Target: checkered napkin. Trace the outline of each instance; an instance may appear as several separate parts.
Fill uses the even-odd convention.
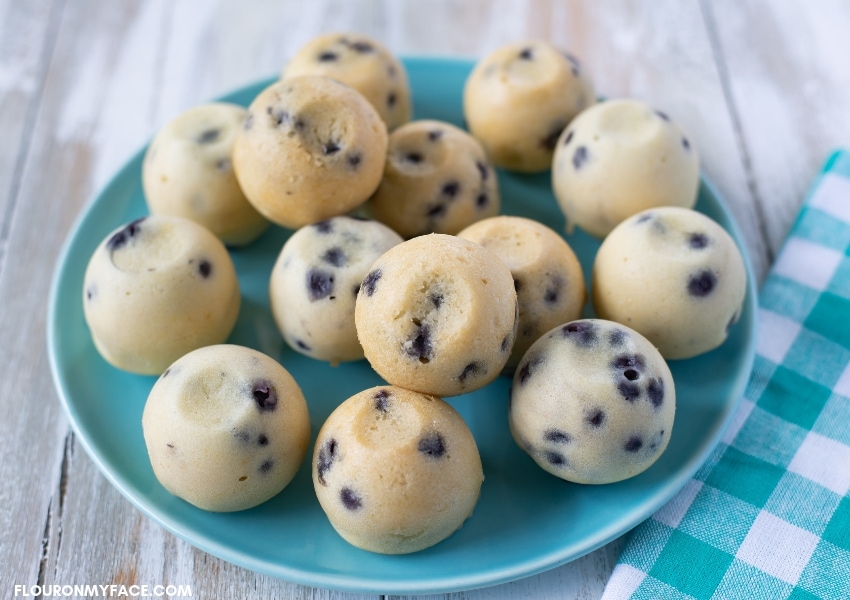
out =
[[[816,182],[760,294],[759,329],[754,368],[741,405],[721,442],[698,472],[670,502],[632,532],[604,593],[603,600],[638,599],[740,599],[755,600],[850,599],[850,352],[850,153],[838,151],[830,157]]]

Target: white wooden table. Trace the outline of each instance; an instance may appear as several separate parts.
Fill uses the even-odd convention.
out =
[[[796,215],[811,180],[832,148],[850,143],[850,3],[843,0],[656,0],[652,1],[538,0],[215,0],[207,2],[184,0],[0,0],[0,449],[0,597],[13,597],[13,584],[190,584],[196,598],[352,598],[361,596],[303,587],[241,569],[190,547],[143,516],[106,481],[81,448],[65,418],[51,381],[45,344],[46,304],[54,263],[77,214],[113,173],[168,120],[186,108],[255,80],[276,75],[290,54],[314,35],[333,30],[356,30],[375,37],[400,55],[460,55],[478,58],[501,44],[525,38],[547,38],[583,58],[601,95],[641,97],[669,113],[689,131],[701,154],[703,170],[725,196],[743,232],[759,281],[764,277]],[[599,598],[622,543],[617,541],[563,567],[508,584],[463,595],[477,598]]]

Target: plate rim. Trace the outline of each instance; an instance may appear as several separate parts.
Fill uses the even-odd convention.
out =
[[[92,444],[81,425],[78,414],[69,401],[70,393],[62,376],[58,352],[59,288],[71,261],[71,251],[83,223],[112,187],[129,178],[143,159],[151,138],[125,161],[121,166],[88,200],[80,209],[64,240],[54,265],[48,298],[46,338],[49,363],[55,391],[77,440],[100,472],[120,494],[145,516],[192,546],[237,566],[296,584],[345,592],[391,594],[429,594],[448,593],[489,587],[536,575],[575,560],[630,532],[671,500],[696,473],[721,441],[741,403],[754,364],[757,327],[758,293],[751,259],[740,228],[729,206],[712,181],[700,169],[700,184],[705,186],[716,201],[726,221],[724,226],[735,240],[744,261],[747,275],[747,293],[742,312],[748,313],[749,328],[744,362],[734,383],[734,399],[724,405],[723,419],[698,453],[691,456],[681,469],[666,481],[640,511],[630,511],[629,527],[609,526],[588,537],[589,542],[577,554],[570,544],[546,555],[524,560],[510,568],[501,568],[495,573],[489,570],[458,576],[396,580],[378,580],[331,573],[315,573],[273,562],[221,543],[206,534],[201,540],[178,519],[144,502],[132,493],[130,482],[124,482],[108,463],[103,452]],[[406,68],[429,66],[433,68],[457,67],[472,68],[476,62],[473,57],[432,55],[399,55]],[[258,79],[230,90],[210,101],[222,101],[277,78],[272,77]]]

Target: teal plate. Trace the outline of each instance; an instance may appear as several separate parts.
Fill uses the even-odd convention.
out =
[[[243,567],[304,585],[358,592],[406,594],[449,592],[500,584],[547,570],[577,558],[622,535],[655,512],[691,478],[719,440],[743,394],[754,359],[756,294],[749,261],[750,286],[743,313],[723,346],[698,358],[670,363],[677,386],[678,408],[669,448],[649,470],[629,480],[602,486],[585,486],[564,482],[540,470],[511,440],[506,417],[510,380],[502,377],[481,390],[448,400],[468,422],[479,446],[486,477],[475,513],[456,534],[435,546],[412,555],[384,556],[353,548],[336,534],[322,511],[313,491],[308,458],[288,488],[260,507],[232,514],[206,513],[167,493],[156,480],[147,457],[141,426],[142,407],[156,378],[125,373],[108,365],[95,350],[83,317],[82,284],[86,265],[97,244],[114,228],[147,213],[140,180],[143,149],[121,170],[85,210],[68,239],[54,277],[49,306],[48,345],[55,385],[79,441],[110,482],[144,514],[196,547]],[[310,406],[313,437],[334,407],[356,392],[383,383],[364,360],[335,367],[297,354],[286,346],[275,326],[269,309],[267,286],[273,263],[290,231],[274,226],[250,247],[232,251],[243,294],[242,310],[229,342],[256,348],[280,361],[301,385]],[[414,94],[416,118],[440,119],[462,126],[462,86],[473,64],[466,60],[415,58],[405,60]],[[565,223],[553,197],[548,173],[530,176],[499,172],[504,213],[532,217],[562,232]],[[742,237],[718,194],[703,179],[696,208],[720,222],[743,248]],[[566,237],[580,258],[587,279],[599,242],[580,231]],[[272,80],[264,80],[222,98],[245,106]]]

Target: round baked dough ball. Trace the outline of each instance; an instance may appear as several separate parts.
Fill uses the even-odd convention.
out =
[[[158,480],[171,493],[202,509],[212,511],[236,511],[253,507],[277,495],[293,478],[307,452],[310,440],[310,421],[306,402],[301,390],[288,371],[271,358],[253,349],[234,345],[213,345],[196,350],[180,358],[163,373],[152,388],[145,404],[142,421],[144,437],[152,467]]]
[[[536,341],[525,354],[514,376],[509,411],[510,429],[517,444],[544,470],[562,479],[578,483],[595,484],[611,483],[635,476],[650,467],[666,449],[674,422],[676,398],[674,384],[669,367],[653,345],[637,332],[614,322],[587,318],[559,326]]]
[[[730,328],[740,317],[746,293],[747,279],[743,256],[731,236],[717,223],[701,213],[686,208],[664,207],[642,212],[628,219],[612,231],[602,244],[595,258],[592,277],[593,303],[598,316],[625,324],[644,335],[669,359],[691,358],[720,346],[726,339]]]
[[[151,214],[171,215],[191,219],[206,227],[226,244],[232,246],[244,246],[255,240],[270,224],[246,199],[233,172],[231,156],[236,134],[242,126],[247,112],[240,106],[224,103],[214,103],[194,107],[182,113],[163,127],[154,138],[146,153],[142,168],[142,181],[147,205]]]
[[[298,50],[282,71],[282,79],[303,75],[320,75],[333,78],[350,86],[362,94],[375,108],[387,126],[391,130],[410,120],[412,112],[411,96],[406,70],[400,61],[385,47],[375,40],[361,34],[348,32],[326,34],[314,38]]]
[[[506,265],[493,253],[471,241],[443,234],[430,234],[411,239],[390,249],[375,262],[362,282],[355,305],[355,326],[366,357],[375,371],[391,384],[428,394],[450,396],[466,393],[482,387],[497,377],[509,358],[515,337],[517,321],[517,303],[511,275]]]
[[[391,386],[370,388],[347,399],[327,418],[318,435],[313,454],[313,483],[319,501],[334,528],[348,542],[362,549],[385,554],[398,554],[416,552],[440,542],[455,532],[472,513],[478,500],[483,479],[482,465],[475,441],[464,420],[450,405],[439,398]]]
[[[510,268],[517,296],[519,320],[516,338],[507,366],[511,371],[533,342],[556,326],[579,318],[587,298],[585,282],[579,261],[569,244],[552,229],[534,220],[513,216],[499,216],[480,221],[461,231],[458,236],[480,244],[497,255]]]
[[[578,113],[596,101],[591,82],[585,70],[572,55],[564,53],[546,41],[534,40],[502,46],[477,63],[466,81],[463,92],[463,107],[465,119],[472,134],[481,141],[489,157],[495,165],[508,170],[526,172],[540,172],[550,169],[557,140],[562,131]]]
[[[385,161],[388,135],[385,125],[376,111],[362,95],[347,85],[326,77],[305,75],[276,82],[261,92],[250,105],[245,122],[236,139],[233,154],[235,172],[245,195],[258,211],[277,224],[292,229],[349,212],[367,200],[380,183]]]
[[[271,310],[277,325],[288,345],[300,353],[335,364],[364,358],[354,323],[355,300],[362,281],[374,261],[386,251],[403,241],[399,235],[379,222],[340,216],[301,228],[286,241],[273,268],[270,281]]]
[[[592,235],[603,238],[620,222],[638,212],[655,206],[676,206],[691,208],[696,204],[699,185],[699,160],[697,150],[683,131],[665,114],[638,100],[623,99],[601,102],[582,112],[563,133],[558,141],[552,168],[552,184],[559,206],[566,217],[569,229],[576,225]]]
[[[497,178],[479,142],[468,133],[448,123],[434,120],[422,120],[409,123],[395,130],[390,136],[385,170],[380,186],[365,206],[370,215],[385,223],[406,238],[433,232],[455,234],[471,223],[498,214],[500,201]]]
[[[97,350],[113,366],[133,373],[158,375],[180,356],[200,347],[224,342],[235,325],[240,306],[241,296],[233,262],[222,242],[205,228],[192,221],[177,217],[156,215],[136,220],[113,231],[98,246],[90,259],[84,276],[83,295],[84,316]]]

